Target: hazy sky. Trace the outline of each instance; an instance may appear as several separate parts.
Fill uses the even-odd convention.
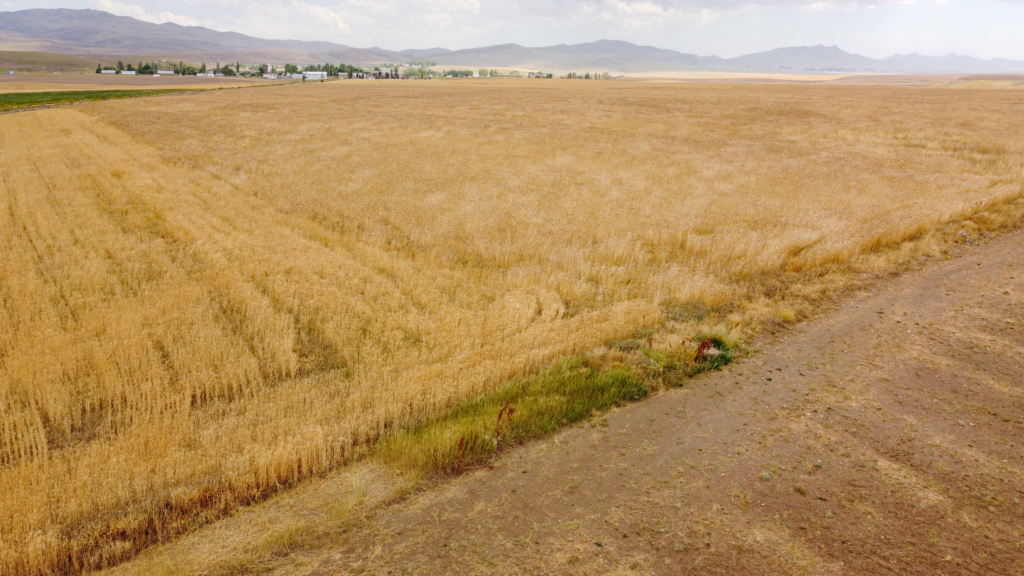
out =
[[[266,38],[316,39],[363,47],[374,45],[392,49],[436,47],[461,48],[512,42],[532,46],[617,39],[704,55],[733,56],[785,46],[825,44],[873,57],[913,52],[938,56],[952,52],[986,58],[1003,57],[1024,60],[1024,0],[872,0],[850,1],[779,0],[757,1],[728,0],[191,0],[0,0],[0,9],[53,8],[93,8],[155,22],[171,22],[239,32]]]

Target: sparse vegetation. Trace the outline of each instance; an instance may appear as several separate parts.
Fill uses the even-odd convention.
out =
[[[890,271],[960,240],[959,228],[974,233],[1004,225],[999,207],[1021,198],[1024,143],[1019,93],[756,85],[645,85],[610,82],[509,82],[336,83],[221,92],[190,98],[129,101],[1,117],[0,303],[0,573],[70,572],[107,566],[310,476],[325,473],[378,447],[380,458],[411,470],[448,470],[464,437],[463,460],[486,458],[497,413],[507,402],[516,409],[509,434],[522,439],[646,393],[652,381],[672,385],[695,367],[697,348],[708,339],[722,353],[760,328],[781,329],[863,272]],[[343,123],[294,121],[296,113],[359,109]],[[302,532],[284,527],[267,548],[286,551]],[[384,131],[380,119],[408,119]]]

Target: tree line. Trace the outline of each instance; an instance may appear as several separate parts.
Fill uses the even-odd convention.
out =
[[[413,61],[404,66],[396,64],[386,64],[368,69],[343,63],[336,65],[330,63],[320,64],[308,64],[302,67],[296,64],[286,63],[283,67],[283,74],[297,74],[310,71],[325,72],[328,77],[363,78],[369,76],[380,78],[426,78],[438,76],[449,77],[474,77],[474,71],[454,69],[437,72],[427,67],[437,63]],[[261,64],[254,68],[247,67],[243,70],[241,62],[222,65],[218,62],[212,70],[208,70],[205,63],[196,68],[183,62],[166,64],[165,70],[169,70],[178,75],[190,75],[205,74],[211,71],[216,75],[229,76],[253,76],[262,75],[276,71],[267,64]],[[135,72],[139,74],[155,74],[161,68],[158,62],[132,64],[119,61],[114,65],[97,64],[96,74],[111,70],[119,74],[126,72]],[[501,72],[495,69],[481,68],[476,74],[480,77],[519,77],[523,75],[519,71]],[[609,73],[580,73],[570,72],[561,77],[569,79],[610,79]],[[549,78],[555,77],[550,73],[533,73],[534,77]]]
[[[573,72],[569,72],[562,78],[571,79],[601,79],[606,80],[611,78],[611,76],[608,72],[600,73],[592,73],[588,72],[582,75],[578,73]]]

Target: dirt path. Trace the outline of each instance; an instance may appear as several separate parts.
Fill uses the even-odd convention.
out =
[[[480,470],[381,511],[350,536],[349,545],[326,554],[313,573],[422,574],[1024,574],[1024,232],[1014,232],[965,251],[961,258],[926,266],[855,297],[838,310],[771,341],[762,352],[723,371],[693,380],[689,385],[507,454],[492,471]]]

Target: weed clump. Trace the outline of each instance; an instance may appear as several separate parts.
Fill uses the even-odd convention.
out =
[[[669,387],[684,384],[687,378],[709,371],[717,370],[730,363],[733,358],[733,348],[723,337],[700,335],[692,340],[684,341],[681,345],[663,350],[648,348],[642,349],[642,354],[653,362],[662,374],[662,379]]]

